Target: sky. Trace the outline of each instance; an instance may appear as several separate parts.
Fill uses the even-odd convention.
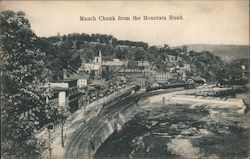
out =
[[[181,0],[179,1],[0,1],[0,9],[5,10],[10,9],[16,11],[24,11],[31,24],[32,30],[39,36],[47,37],[57,35],[57,33],[63,34],[78,33],[85,33],[89,34],[98,33],[112,35],[120,40],[144,41],[152,45],[160,45],[167,44],[171,46],[175,46],[187,44],[222,44],[245,45],[249,45],[249,1],[245,0],[217,1],[194,1]],[[80,21],[80,16],[94,16],[97,18],[100,16],[126,16],[132,18],[132,16],[164,16],[169,17],[169,15],[182,16],[184,20],[173,20],[135,21],[131,20],[127,21],[102,21],[98,20],[94,21]]]

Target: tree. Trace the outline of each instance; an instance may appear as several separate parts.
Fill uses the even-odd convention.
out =
[[[91,70],[90,73],[90,79],[93,79],[91,80],[95,79],[95,71]]]
[[[148,48],[148,51],[149,55],[148,59],[150,62],[154,62],[157,58],[158,55],[159,57],[159,53],[158,50],[156,46],[152,46]]]
[[[111,78],[113,74],[113,72],[110,67],[111,66],[106,66],[104,70],[102,72],[102,77],[106,79],[107,80]]]
[[[126,59],[126,55],[128,51],[126,50],[128,49],[123,49],[117,48],[119,49],[115,50],[116,59],[117,58],[121,60],[122,60]]]
[[[206,78],[207,81],[211,82],[218,81],[224,78],[227,78],[228,74],[228,71],[226,71],[227,69],[223,61],[218,57],[207,51],[199,52],[191,51],[189,52],[190,54],[188,58],[187,57],[187,62],[191,64],[192,70],[191,74],[205,78]]]
[[[135,60],[140,61],[146,60],[147,58],[147,52],[145,50],[141,49],[137,49],[135,53]]]
[[[163,71],[167,71],[167,66],[162,59],[158,58],[155,63],[156,67],[160,70]]]
[[[29,21],[25,18],[25,14],[22,12],[4,11],[0,13],[1,56],[0,54],[1,63],[2,79],[1,78],[3,93],[1,99],[3,103],[1,108],[2,134],[2,155],[6,158],[34,158],[38,156],[40,152],[44,147],[44,142],[38,140],[31,136],[36,126],[35,123],[40,121],[34,114],[30,113],[27,118],[21,115],[25,112],[34,108],[43,108],[43,97],[40,85],[44,79],[43,75],[44,55],[46,55],[34,46],[37,39],[36,35],[31,30]]]

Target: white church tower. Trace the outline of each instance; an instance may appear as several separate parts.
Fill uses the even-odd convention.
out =
[[[101,77],[102,73],[102,57],[100,49],[96,55],[95,54],[94,62],[94,66],[93,70],[95,71],[95,76],[97,77]]]
[[[98,55],[95,56],[94,61],[95,64],[101,64],[102,62],[102,57],[100,49],[98,52]]]

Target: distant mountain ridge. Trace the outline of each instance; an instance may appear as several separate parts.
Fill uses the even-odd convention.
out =
[[[224,60],[227,61],[236,59],[249,58],[249,46],[247,45],[222,45],[204,44],[191,44],[189,45],[185,45],[188,47],[188,51],[193,50],[197,52],[206,51],[208,51],[220,57]]]

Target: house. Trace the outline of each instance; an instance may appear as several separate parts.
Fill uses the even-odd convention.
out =
[[[88,84],[89,79],[89,75],[87,75],[84,71],[80,71],[77,73],[72,74],[68,77],[65,78],[68,79],[77,80],[77,84],[78,88],[81,88],[79,89],[85,88]]]
[[[241,65],[242,78],[244,79],[248,79],[250,71],[247,69],[246,65]]]
[[[147,61],[137,61],[138,65],[138,66],[140,69],[149,70],[151,69],[151,66],[149,62]]]
[[[178,56],[171,55],[167,55],[166,59],[164,60],[167,61],[170,63],[176,64],[177,62],[181,62],[182,60],[182,58]]]
[[[171,55],[167,55],[166,61],[171,62],[169,63],[173,63],[176,62],[175,58],[176,60],[176,56]]]

